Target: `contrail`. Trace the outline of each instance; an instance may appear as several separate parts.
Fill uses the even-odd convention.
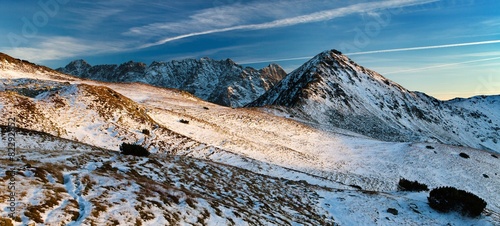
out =
[[[472,42],[464,43],[449,44],[443,45],[428,46],[414,47],[406,48],[390,49],[382,50],[368,51],[362,52],[348,53],[344,55],[356,55],[373,54],[378,53],[397,52],[408,51],[421,50],[432,49],[447,48],[456,47],[467,46],[480,45],[491,44],[500,43],[500,40],[491,40],[489,41]]]
[[[307,57],[286,58],[281,59],[267,60],[253,61],[249,61],[237,62],[240,64],[255,64],[260,63],[277,62],[289,61],[298,60],[310,59],[314,56],[309,56]]]
[[[444,64],[426,67],[403,70],[395,71],[394,72],[382,73],[380,73],[384,75],[400,73],[405,72],[410,72],[423,70],[437,68],[452,66],[454,66],[464,64],[479,62],[495,60],[500,59],[500,57],[492,57],[494,58],[490,58],[475,60],[467,61],[454,63]]]
[[[425,46],[416,47],[402,48],[393,49],[379,50],[359,52],[349,53],[344,53],[344,55],[352,56],[353,55],[358,55],[373,54],[380,53],[397,52],[408,51],[423,50],[432,49],[447,48],[467,46],[482,45],[493,44],[500,43],[500,40],[490,40],[488,41],[473,42],[463,43],[447,44],[443,45]],[[308,57],[303,57],[287,58],[271,60],[266,60],[246,62],[241,62],[241,64],[254,64],[259,63],[276,62],[280,62],[298,60],[310,59],[315,56],[306,56]]]
[[[415,5],[424,4],[437,1],[437,0],[391,0],[383,2],[360,3],[341,8],[331,9],[293,17],[275,20],[274,21],[256,24],[241,25],[217,29],[213,29],[204,31],[193,32],[188,34],[165,38],[156,42],[142,45],[136,48],[141,49],[164,44],[169,42],[192,37],[216,33],[219,33],[238,30],[259,30],[290,26],[309,23],[329,20],[361,12],[391,8],[395,8]]]

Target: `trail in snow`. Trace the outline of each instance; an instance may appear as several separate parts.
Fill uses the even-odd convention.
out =
[[[73,197],[78,203],[79,209],[79,216],[76,221],[70,222],[68,225],[70,226],[75,225],[81,225],[83,221],[86,218],[90,215],[91,209],[91,203],[85,200],[83,196],[82,195],[82,185],[79,179],[78,172],[75,172],[78,174],[74,175],[70,173],[63,174],[64,182],[65,187],[69,195]],[[75,182],[73,182],[73,177],[75,177]]]

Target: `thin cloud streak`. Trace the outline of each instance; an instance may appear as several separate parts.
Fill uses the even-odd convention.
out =
[[[414,47],[406,48],[390,49],[382,50],[368,51],[362,52],[348,53],[344,55],[358,55],[373,54],[378,53],[399,52],[406,51],[423,50],[432,49],[447,48],[456,47],[469,46],[478,45],[493,44],[500,43],[500,40],[491,40],[489,41],[472,42],[464,43],[451,44],[441,45],[430,46]]]
[[[48,61],[74,57],[85,55],[89,55],[103,53],[122,52],[124,51],[123,44],[118,42],[109,43],[101,42],[89,42],[84,40],[63,36],[52,36],[48,37],[40,38],[37,45],[28,47],[20,47],[1,50],[12,56],[37,63],[42,63]]]
[[[212,29],[204,31],[194,32],[187,34],[166,38],[156,42],[142,45],[136,49],[142,49],[163,44],[174,41],[191,37],[238,30],[259,30],[290,26],[309,23],[324,21],[357,13],[383,9],[404,7],[407,6],[419,4],[424,4],[437,1],[435,0],[429,0],[425,1],[415,0],[393,0],[391,1],[373,3],[361,3],[341,8],[322,11],[304,15],[282,19],[264,23],[232,26],[224,28]]]
[[[492,57],[494,58],[489,58],[476,60],[466,61],[454,63],[444,64],[436,65],[427,67],[417,68],[412,69],[402,70],[392,72],[382,73],[385,75],[401,73],[406,72],[411,72],[424,70],[437,68],[441,68],[446,67],[459,65],[466,64],[474,63],[479,62],[490,61],[500,59],[500,57]]]
[[[290,61],[299,60],[305,60],[310,59],[314,56],[307,56],[309,57],[305,57],[287,58],[279,59],[269,60],[251,61],[247,61],[237,62],[240,64],[254,64],[263,63],[280,62]]]
[[[392,49],[380,50],[360,52],[350,53],[344,53],[344,55],[357,55],[374,54],[378,53],[399,52],[408,51],[423,50],[434,49],[447,48],[458,47],[469,46],[480,45],[495,44],[500,43],[500,40],[491,40],[487,41],[473,42],[463,43],[459,43],[442,45],[426,46],[416,47],[402,48]],[[299,60],[309,59],[315,56],[305,56],[307,57],[284,58],[280,59],[268,60],[255,61],[247,62],[241,62],[241,64],[254,64],[258,63],[277,62],[281,62]]]

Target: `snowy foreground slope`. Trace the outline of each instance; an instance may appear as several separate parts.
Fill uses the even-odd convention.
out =
[[[14,164],[19,167],[29,164],[28,168],[13,177],[19,182],[19,211],[14,225],[36,222],[40,225],[81,224],[139,225],[173,225],[187,223],[198,225],[325,225],[329,224],[353,225],[500,225],[499,211],[500,161],[497,154],[487,151],[434,143],[390,142],[377,141],[349,131],[338,129],[330,132],[258,109],[232,109],[205,102],[185,92],[136,84],[101,83],[83,80],[39,69],[21,70],[11,62],[0,64],[0,115],[16,118],[16,126],[49,134],[19,130],[16,136],[19,158]],[[488,202],[487,210],[479,218],[469,219],[454,213],[446,214],[438,213],[428,207],[425,192],[415,193],[396,191],[399,178],[415,179],[432,187],[451,186],[472,192]],[[147,158],[121,156],[116,152],[121,142],[133,142],[145,146],[154,154]],[[6,152],[7,136],[3,126],[0,146],[2,166],[9,163]],[[1,217],[7,219],[7,202],[0,202]],[[3,167],[0,177],[4,182],[11,178]],[[3,186],[0,200],[7,200],[7,188]],[[398,209],[397,216],[387,212],[389,208]],[[470,159],[459,157],[460,152],[468,154]],[[0,125],[7,125],[6,117],[2,117]],[[182,118],[190,123],[181,123]]]
[[[14,178],[18,194],[17,217],[11,221],[4,214],[0,217],[3,222],[11,222],[15,225],[26,225],[33,223],[40,225],[174,225],[182,224],[213,225],[367,225],[497,225],[499,218],[495,213],[488,209],[485,216],[472,219],[462,217],[455,213],[447,214],[438,213],[428,207],[425,193],[398,192],[394,191],[379,192],[312,185],[306,182],[273,177],[227,165],[190,157],[154,154],[149,157],[122,156],[115,152],[62,139],[38,132],[19,130],[17,134],[18,148],[18,157],[13,166],[19,169],[14,176],[3,168],[0,171],[0,180],[4,183]],[[6,158],[0,158],[1,165],[13,165]],[[398,210],[397,216],[386,211],[390,208]],[[7,203],[1,202],[0,208],[7,209]],[[6,144],[2,142],[0,146],[2,154]],[[301,173],[289,172],[300,178]],[[281,172],[288,171],[280,167]]]

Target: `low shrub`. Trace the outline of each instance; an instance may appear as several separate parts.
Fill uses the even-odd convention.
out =
[[[389,208],[388,207],[387,212],[393,214],[394,215],[398,215],[398,210],[394,208]]]
[[[427,145],[426,148],[429,149],[434,149],[434,147],[433,146]]]
[[[410,181],[406,179],[403,178],[399,180],[398,186],[399,184],[398,189],[402,191],[417,191],[415,192],[423,191],[427,191],[429,190],[427,185],[420,183],[417,181]]]
[[[486,206],[487,204],[484,200],[473,194],[469,192],[462,190],[457,189],[453,187],[441,187],[432,190],[429,195],[428,200],[430,207],[441,212],[445,212],[456,211],[460,213],[465,216],[474,217],[479,216]]]
[[[460,153],[459,156],[466,159],[470,158],[470,156],[468,154],[464,153]]]
[[[150,131],[148,129],[144,129],[143,128],[142,133],[149,136],[150,135]]]
[[[140,145],[134,144],[122,143],[122,145],[120,145],[120,153],[126,155],[130,155],[142,157],[146,157],[150,155],[150,152],[145,148]]]
[[[180,119],[179,122],[186,124],[189,124],[189,121],[184,119]]]

